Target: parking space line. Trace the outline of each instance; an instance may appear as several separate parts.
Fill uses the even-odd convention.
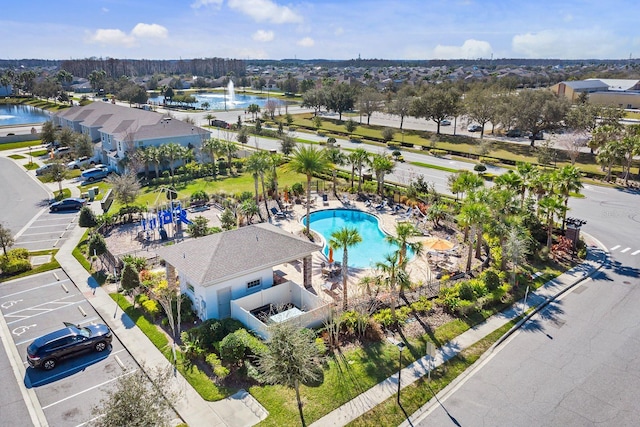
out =
[[[2,296],[0,296],[0,299],[2,299],[18,295],[36,290],[51,286],[57,285],[61,283],[70,282],[72,281],[69,279],[63,279],[63,280],[50,283],[36,287],[6,295]]]
[[[52,403],[41,408],[45,410],[60,403],[76,397],[82,394],[110,383],[115,381],[122,377],[135,373],[138,369],[134,369],[130,371],[109,380],[102,383],[89,388],[82,391],[66,397],[65,398]],[[47,379],[48,382],[51,379]],[[74,368],[74,370],[76,369],[78,368]]]
[[[50,239],[38,240],[36,240],[24,242],[22,241],[15,241],[23,244],[30,244],[37,243],[48,242],[53,240],[57,240],[54,238]]]
[[[29,319],[58,310],[58,309],[65,308],[81,303],[86,302],[86,298],[82,300],[73,302],[63,303],[59,303],[64,305],[51,309],[35,309],[41,311],[33,315],[23,316],[11,316],[14,317],[20,317],[13,321],[7,323],[7,325],[11,325],[18,322]],[[9,317],[6,314],[5,317]]]
[[[56,234],[61,231],[56,230],[56,231],[45,232],[37,233],[26,233],[21,236],[22,238],[30,236],[45,235],[56,233]],[[62,231],[63,233],[68,230],[64,229],[66,230]],[[31,243],[33,242],[28,242]]]

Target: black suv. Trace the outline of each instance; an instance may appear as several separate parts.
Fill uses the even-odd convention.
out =
[[[91,325],[84,327],[78,326],[65,322],[65,328],[50,333],[36,339],[27,347],[27,360],[30,366],[36,368],[42,368],[46,370],[50,370],[54,368],[60,360],[78,355],[80,353],[93,350],[100,352],[104,351],[110,345],[113,336],[111,330],[105,324]]]

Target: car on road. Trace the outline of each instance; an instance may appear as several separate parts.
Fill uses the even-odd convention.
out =
[[[449,120],[445,119],[440,122],[441,127],[442,126],[447,126],[451,125],[451,121]]]
[[[85,180],[91,182],[105,178],[111,173],[107,166],[101,165],[96,165],[92,168],[88,169],[81,173],[81,177]]]
[[[80,198],[66,198],[60,201],[52,203],[49,208],[51,212],[65,211],[72,210],[79,210],[85,205],[86,201]]]
[[[221,120],[212,120],[211,124],[214,128],[215,127],[226,129],[230,128],[230,124],[228,122]]]
[[[48,163],[37,169],[36,170],[35,172],[36,176],[41,176],[46,174],[53,169],[54,165],[54,163]]]
[[[509,137],[521,137],[522,135],[522,134],[521,130],[517,129],[512,129],[508,131],[507,130],[506,136]]]
[[[103,324],[90,325],[83,327],[64,322],[65,328],[60,329],[35,339],[27,348],[27,361],[31,367],[49,370],[53,369],[59,361],[68,358],[73,357],[85,352],[92,351],[102,352],[108,348],[112,341],[113,335],[109,327]]]
[[[482,126],[478,124],[472,124],[468,126],[467,130],[470,132],[477,132],[482,131]]]
[[[95,162],[90,158],[86,156],[84,156],[70,162],[66,165],[68,169],[79,169],[86,166],[91,164],[95,164]]]

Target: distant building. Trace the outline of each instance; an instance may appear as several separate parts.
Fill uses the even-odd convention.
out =
[[[170,143],[176,143],[183,146],[200,147],[203,141],[209,138],[211,133],[207,130],[199,127],[155,112],[121,106],[106,102],[99,101],[83,106],[76,106],[59,112],[53,116],[54,123],[61,126],[86,135],[95,143],[94,150],[96,159],[114,169],[121,172],[125,170],[122,161],[128,152],[150,146],[159,146]]]
[[[552,86],[550,90],[557,94],[565,97],[575,103],[584,92],[588,95],[588,102],[596,105],[615,106],[626,109],[640,109],[640,80],[628,79],[588,79],[577,81],[564,81]]]

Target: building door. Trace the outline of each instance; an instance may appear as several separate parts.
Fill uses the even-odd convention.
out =
[[[218,318],[221,319],[230,317],[231,313],[230,307],[231,293],[231,289],[232,288],[228,287],[217,291],[218,309]]]

